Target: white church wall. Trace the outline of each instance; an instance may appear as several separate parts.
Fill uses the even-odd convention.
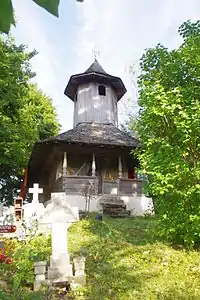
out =
[[[78,87],[76,100],[74,104],[74,126],[80,123],[85,122],[103,123],[104,124],[112,123],[113,125],[117,126],[118,122],[117,109],[117,98],[112,88],[108,85],[104,85],[106,88],[106,95],[101,97],[98,93],[98,89],[99,85],[98,83],[88,83],[90,84],[85,84]]]
[[[76,195],[67,195],[67,201],[71,206],[75,206],[78,207],[79,210],[83,210],[84,212],[85,208],[85,201],[84,197],[80,196],[82,195],[74,194]],[[99,208],[97,199],[94,196],[94,199],[91,199],[90,204],[90,212],[95,212],[99,211]]]
[[[152,198],[148,197],[144,196],[146,195],[138,196],[125,196],[125,195],[120,197],[124,202],[126,205],[127,210],[131,210],[132,211],[132,215],[138,216],[142,216],[146,214],[154,214],[154,209],[153,202]]]
[[[141,196],[128,196],[125,195],[120,197],[121,201],[122,199],[126,205],[127,210],[131,210],[132,211],[132,215],[138,216],[142,216],[148,213],[150,214],[154,214],[154,210],[152,198],[147,197],[143,195]],[[67,202],[72,206],[77,206],[79,210],[85,210],[85,198],[80,195],[67,195]],[[91,200],[90,205],[90,212],[96,212],[100,210],[100,207],[98,203],[98,199],[94,197],[95,198]]]

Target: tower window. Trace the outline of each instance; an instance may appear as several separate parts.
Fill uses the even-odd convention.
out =
[[[99,95],[104,96],[106,96],[106,87],[102,85],[101,85],[98,87],[98,91]]]

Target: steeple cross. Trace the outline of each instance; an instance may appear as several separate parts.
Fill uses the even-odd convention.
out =
[[[32,202],[34,203],[38,203],[39,201],[38,196],[43,193],[43,188],[39,188],[39,184],[38,183],[34,183],[33,186],[33,188],[29,188],[29,193],[33,194],[33,198]]]
[[[100,56],[100,52],[97,48],[96,45],[92,51],[92,55],[93,54],[95,60]]]

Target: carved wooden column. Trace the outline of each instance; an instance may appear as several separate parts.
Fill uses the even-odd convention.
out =
[[[67,174],[67,154],[68,153],[64,152],[64,156],[63,165],[63,176],[66,176]]]
[[[64,156],[62,170],[62,175],[63,175],[62,179],[62,183],[63,187],[62,186],[62,191],[65,191],[66,189],[66,183],[67,177],[66,179],[67,173],[67,154],[68,153],[64,152]]]
[[[95,156],[93,153],[92,162],[92,176],[95,177],[96,175],[96,165]]]
[[[121,156],[119,156],[118,159],[118,174],[119,178],[122,178],[122,163]]]

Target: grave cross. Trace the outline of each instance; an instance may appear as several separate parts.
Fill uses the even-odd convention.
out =
[[[3,217],[3,203],[0,202],[0,217]]]
[[[36,203],[40,202],[39,201],[38,198],[39,194],[42,194],[43,192],[43,188],[39,188],[39,184],[38,183],[34,183],[33,186],[33,188],[29,188],[29,193],[32,193],[33,195],[33,201],[31,202]]]
[[[52,254],[50,258],[50,266],[48,270],[48,279],[58,281],[67,281],[68,277],[72,277],[72,266],[70,262],[68,250],[68,242],[67,231],[69,227],[70,227],[72,223],[77,221],[79,217],[78,212],[78,207],[71,207],[67,202],[66,193],[51,193],[51,202],[47,206],[43,217],[40,221],[40,224],[51,224],[52,234]]]

